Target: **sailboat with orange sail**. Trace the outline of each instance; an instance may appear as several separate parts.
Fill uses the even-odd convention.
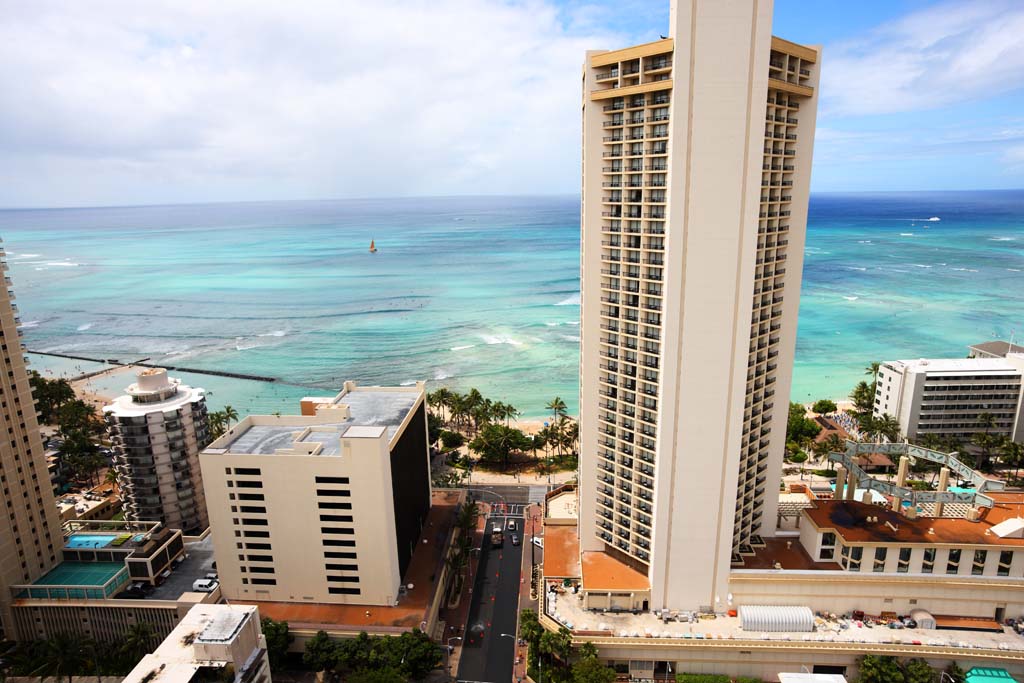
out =
[[[375,253],[377,252],[377,248],[375,246],[374,240],[371,239],[369,250],[370,253]]]

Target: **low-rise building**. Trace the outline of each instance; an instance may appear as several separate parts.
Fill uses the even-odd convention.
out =
[[[544,534],[542,625],[550,629],[569,627],[576,642],[593,641],[602,660],[635,682],[669,679],[682,672],[745,675],[773,681],[780,670],[807,670],[813,673],[856,675],[858,659],[865,653],[924,658],[934,665],[996,666],[1024,676],[1024,639],[1005,620],[1024,618],[1024,493],[1007,491],[950,455],[905,444],[863,444],[848,441],[846,453],[830,454],[838,472],[835,498],[821,500],[805,486],[784,511],[798,518],[730,571],[721,611],[647,610],[650,589],[644,574],[606,554],[589,552],[581,546],[577,528],[565,519],[572,505],[549,505]],[[917,491],[905,486],[910,457],[943,463],[937,491]],[[872,478],[859,464],[861,454],[870,452],[899,457],[900,469],[894,480]],[[855,491],[870,492],[873,504],[854,500]],[[947,486],[952,475],[968,487]]]
[[[146,655],[124,679],[124,683],[192,683],[196,681],[218,681],[222,683],[270,683],[271,678],[265,638],[262,634],[258,609],[252,606],[204,604],[192,607],[181,621],[152,654]]]
[[[990,354],[971,358],[955,359],[927,359],[886,361],[879,367],[873,413],[877,418],[888,414],[899,421],[901,434],[912,440],[919,440],[928,435],[966,439],[978,432],[984,431],[1018,440],[1024,439],[1024,353],[1011,353],[1001,356]],[[981,417],[985,414],[991,416],[992,424],[988,426]]]
[[[115,455],[114,465],[124,500],[125,518],[134,521],[160,521],[169,527],[183,530],[187,534],[199,534],[209,525],[199,462],[199,451],[209,442],[208,419],[203,389],[190,387],[173,378],[163,368],[146,368],[137,375],[137,381],[126,389],[126,393],[104,408]]]
[[[209,537],[201,539],[183,537],[179,530],[167,529],[158,523],[88,522],[78,520],[64,523],[65,539],[61,563],[33,582],[9,587],[13,628],[11,635],[16,640],[44,639],[59,633],[73,633],[104,641],[115,641],[125,636],[133,624],[147,623],[160,638],[167,635],[194,604],[220,601],[220,591],[193,592],[194,581],[213,574],[213,552]]]

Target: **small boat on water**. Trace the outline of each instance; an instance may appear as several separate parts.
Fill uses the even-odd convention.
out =
[[[375,253],[377,252],[377,248],[375,246],[374,240],[371,239],[369,250],[370,253]]]

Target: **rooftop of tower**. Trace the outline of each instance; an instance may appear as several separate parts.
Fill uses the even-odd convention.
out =
[[[358,387],[353,383],[346,383],[345,389],[334,397],[309,397],[302,400],[302,415],[248,416],[209,446],[206,452],[254,455],[312,455],[335,456],[341,454],[341,438],[377,438],[386,433],[389,441],[399,432],[422,394],[422,386],[398,387]]]

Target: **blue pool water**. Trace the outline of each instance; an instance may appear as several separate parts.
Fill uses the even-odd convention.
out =
[[[110,535],[92,534],[74,534],[67,540],[66,547],[70,549],[101,548],[108,546],[115,537]]]

